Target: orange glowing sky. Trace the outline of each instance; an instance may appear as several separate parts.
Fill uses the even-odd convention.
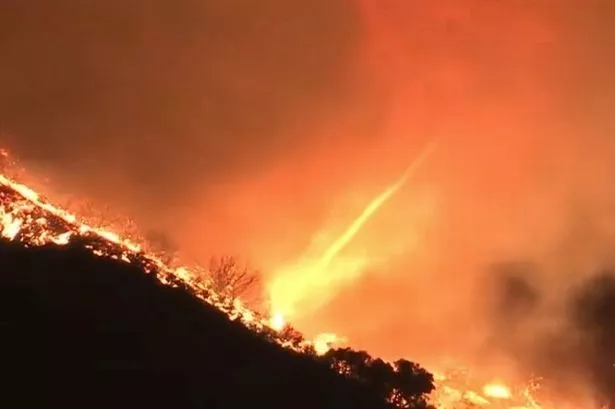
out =
[[[352,345],[386,357],[402,356],[426,360],[447,356],[475,359],[488,333],[482,314],[486,265],[500,261],[534,258],[546,265],[543,281],[555,293],[569,281],[557,279],[557,266],[567,264],[572,270],[602,257],[615,236],[615,197],[609,186],[615,155],[611,135],[615,122],[609,115],[615,96],[613,31],[608,24],[614,11],[601,1],[366,0],[297,2],[267,1],[261,9],[186,0],[186,10],[166,13],[165,5],[154,6],[147,14],[136,0],[122,12],[104,8],[103,13],[126,13],[117,19],[133,42],[121,41],[102,23],[87,25],[87,36],[79,35],[86,25],[71,24],[69,7],[51,20],[43,17],[52,11],[39,7],[35,20],[63,22],[48,41],[64,60],[45,50],[47,72],[32,65],[46,33],[20,31],[5,46],[11,57],[0,78],[7,99],[0,103],[0,126],[4,126],[9,145],[68,191],[81,190],[134,215],[142,225],[170,233],[187,258],[198,259],[221,253],[238,255],[263,270],[268,283],[313,246],[333,242],[372,199],[395,181],[427,142],[438,139],[439,147],[409,182],[388,201],[343,250],[346,258],[368,260],[350,279],[325,287],[322,299],[314,294],[303,301],[310,313],[297,318],[295,325],[309,333],[329,331],[346,335]],[[570,252],[571,230],[579,211],[592,239]],[[15,33],[26,20],[26,10],[12,6]],[[178,25],[184,11],[195,19]]]

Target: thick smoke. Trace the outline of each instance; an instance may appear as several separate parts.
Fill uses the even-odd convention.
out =
[[[148,212],[146,219],[172,219],[170,214],[179,207],[183,223],[187,214],[181,209],[204,199],[213,200],[219,193],[214,191],[260,175],[283,157],[309,145],[323,143],[323,135],[315,131],[327,112],[334,111],[342,104],[352,104],[354,75],[352,64],[358,51],[360,34],[356,12],[344,1],[235,1],[183,0],[178,2],[129,0],[117,4],[99,0],[21,1],[8,0],[1,5],[0,121],[3,139],[21,158],[37,166],[57,170],[61,180],[110,201],[115,196],[135,213]]]
[[[612,108],[615,104],[615,57],[614,6],[608,0],[526,2],[466,0],[428,1],[385,0],[239,1],[200,1],[7,0],[0,4],[0,128],[3,140],[35,169],[52,176],[55,190],[79,192],[123,209],[147,228],[166,232],[187,256],[199,258],[222,253],[240,255],[270,274],[315,242],[330,242],[356,217],[367,202],[395,180],[426,142],[438,138],[440,146],[411,183],[384,207],[345,250],[347,255],[379,260],[343,285],[325,289],[336,295],[329,306],[296,324],[309,332],[329,330],[345,334],[353,345],[393,358],[402,355],[428,363],[445,356],[487,364],[503,355],[519,361],[545,362],[543,371],[559,360],[571,368],[585,368],[599,385],[604,377],[595,357],[576,354],[561,341],[561,359],[543,358],[534,340],[560,336],[562,327],[570,324],[585,346],[606,341],[565,310],[571,297],[602,266],[612,265],[615,240],[615,146]],[[506,286],[496,285],[502,266],[486,267],[503,260],[530,260],[506,265]],[[511,307],[493,326],[494,297]]]
[[[529,277],[530,270],[511,269],[509,265],[501,265],[493,271],[489,287],[491,297],[489,303],[491,336],[489,345],[491,352],[500,357],[505,356],[516,365],[518,373],[542,375],[545,379],[544,385],[568,398],[573,397],[605,403],[615,403],[615,275],[611,269],[598,270],[572,287],[558,298],[550,300],[542,296],[548,289],[542,288]],[[535,268],[531,270],[535,275],[540,272]]]

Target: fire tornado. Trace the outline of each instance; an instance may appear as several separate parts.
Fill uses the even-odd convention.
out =
[[[297,314],[297,305],[306,299],[319,298],[318,303],[326,301],[323,289],[332,284],[342,281],[349,280],[359,275],[372,262],[367,257],[345,258],[340,256],[340,252],[349,244],[362,228],[388,200],[404,186],[436,148],[436,142],[432,142],[425,146],[397,180],[369,202],[362,212],[350,225],[339,238],[330,245],[319,258],[309,258],[304,256],[296,263],[278,272],[270,288],[271,305],[276,317],[293,315]],[[300,312],[305,313],[305,307]]]

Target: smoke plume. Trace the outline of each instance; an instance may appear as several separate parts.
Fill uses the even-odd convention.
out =
[[[614,402],[615,395],[615,274],[609,269],[595,271],[557,297],[543,297],[549,290],[532,281],[527,270],[512,269],[508,264],[499,266],[492,271],[490,309],[491,313],[489,318],[491,334],[488,350],[495,356],[509,358],[518,373],[539,374],[545,378],[543,385],[569,399],[573,397],[579,402]],[[533,276],[541,271],[534,267]]]

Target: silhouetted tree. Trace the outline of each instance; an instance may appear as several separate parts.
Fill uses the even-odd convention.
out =
[[[229,256],[223,256],[221,257],[214,257],[210,259],[209,268],[207,272],[208,278],[212,287],[218,294],[233,298],[239,298],[247,304],[255,304],[258,300],[259,296],[258,292],[260,285],[260,277],[258,271],[252,270],[245,266],[240,266],[236,258]]]
[[[435,389],[433,376],[417,364],[401,359],[397,361],[392,365],[380,359],[374,359],[366,351],[356,351],[349,348],[331,349],[324,357],[333,369],[350,378],[354,378],[364,384],[375,394],[395,408],[428,408],[427,395]]]

